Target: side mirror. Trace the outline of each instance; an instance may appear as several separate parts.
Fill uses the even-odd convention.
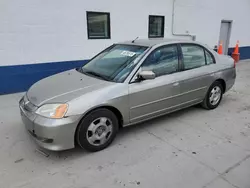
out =
[[[155,79],[155,77],[156,77],[154,72],[152,71],[141,71],[140,73],[139,71],[138,77],[141,81],[141,79],[144,80]]]

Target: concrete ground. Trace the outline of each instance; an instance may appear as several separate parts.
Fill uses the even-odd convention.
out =
[[[221,104],[217,109],[210,111],[205,110],[199,107],[193,107],[138,125],[126,128],[121,131],[112,145],[103,151],[95,153],[90,153],[77,149],[61,152],[40,152],[25,130],[20,118],[18,106],[18,101],[23,94],[16,94],[0,96],[0,188],[100,188],[126,187],[161,188],[232,188],[236,187],[245,188],[250,188],[250,61],[237,63],[237,80],[234,88],[225,95]]]

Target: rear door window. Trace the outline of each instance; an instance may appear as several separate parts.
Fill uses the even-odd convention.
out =
[[[204,50],[203,48],[197,45],[189,44],[185,44],[181,45],[181,46],[183,58],[183,65],[184,70],[187,70],[197,68],[206,65],[206,60]]]

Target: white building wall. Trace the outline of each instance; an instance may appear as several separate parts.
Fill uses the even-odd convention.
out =
[[[197,36],[197,40],[206,43],[212,47],[217,43],[218,43],[221,23],[221,20],[232,20],[232,28],[230,42],[230,46],[235,46],[237,40],[239,40],[242,46],[250,46],[250,24],[248,24],[248,20],[250,17],[250,0],[237,0],[239,1],[231,0],[176,0],[175,19],[175,25],[174,30],[177,32],[184,33],[188,31],[190,34],[194,34]]]
[[[173,37],[171,33],[173,0],[129,0],[125,1],[117,0],[34,0],[0,0],[0,66],[30,64],[84,59],[88,59],[101,50],[111,44],[120,41],[133,39],[137,37],[144,38],[148,38],[148,15],[165,15],[165,37]],[[250,0],[176,0],[174,27],[175,33],[184,33],[188,32],[196,35],[197,40],[206,43],[212,47],[218,42],[220,29],[220,23],[222,19],[233,20],[230,46],[234,46],[237,39],[240,40],[241,45],[250,46],[250,26],[249,22],[250,14]],[[111,26],[111,39],[91,40],[87,39],[87,34],[86,11],[91,11],[110,12]]]

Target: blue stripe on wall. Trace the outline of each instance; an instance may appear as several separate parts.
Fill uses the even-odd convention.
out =
[[[245,46],[243,47],[239,47],[240,59],[242,60],[246,59],[250,59],[250,46]],[[228,50],[228,54],[231,55],[234,50],[234,48],[229,48]]]
[[[33,84],[39,80],[57,73],[76,68],[81,66],[85,64],[88,60],[78,60],[74,61],[70,61],[58,62],[46,63],[26,65],[3,66],[0,66],[0,95],[2,94],[6,94],[25,91]],[[246,59],[250,59],[250,46],[244,46],[246,47],[241,47],[239,48],[240,54],[240,58],[241,60]],[[235,48],[229,48],[229,50],[228,54],[231,55],[234,49]]]
[[[25,65],[3,66],[0,67],[0,94],[6,94],[25,91],[33,84],[38,81],[44,78],[52,75],[57,73],[72,69],[79,67],[83,65],[88,61],[86,60],[78,60],[76,61],[71,61],[59,62],[47,63],[35,64]]]

